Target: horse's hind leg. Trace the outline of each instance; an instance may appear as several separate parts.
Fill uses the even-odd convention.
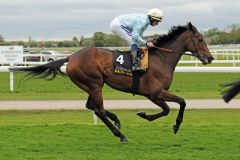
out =
[[[111,123],[107,117],[103,106],[102,89],[100,88],[94,88],[96,89],[91,89],[91,91],[89,91],[89,94],[95,105],[94,112],[104,123],[112,132],[115,136],[119,137],[121,142],[126,143],[128,143],[128,141],[126,137]]]
[[[159,113],[151,115],[147,115],[145,112],[141,112],[137,113],[137,115],[144,119],[146,119],[150,121],[152,121],[164,116],[167,116],[170,110],[169,106],[163,101],[161,101],[161,100],[157,98],[158,99],[149,99],[164,110],[163,111]]]
[[[115,114],[110,112],[110,111],[105,110],[106,116],[112,120],[113,122],[114,120],[114,125],[120,129],[121,128],[121,124],[118,118]],[[90,97],[89,95],[86,105],[86,107],[91,110],[95,110],[93,109],[96,108],[96,107],[93,101]]]
[[[114,120],[114,125],[120,130],[121,129],[121,125],[120,121],[117,116],[113,113],[106,110],[105,109],[106,115],[106,116],[112,120],[113,122]]]

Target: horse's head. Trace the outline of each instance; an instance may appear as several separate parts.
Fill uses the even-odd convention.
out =
[[[200,60],[201,60],[204,65],[209,64],[211,63],[214,58],[212,56],[208,48],[206,43],[205,42],[201,33],[197,30],[195,26],[193,26],[189,21],[188,26],[188,33],[189,33],[187,37],[185,43],[186,41],[186,50],[189,51],[196,57]]]

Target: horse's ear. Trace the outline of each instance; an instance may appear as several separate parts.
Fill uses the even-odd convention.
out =
[[[193,30],[193,26],[191,22],[188,22],[188,28],[192,30]]]
[[[195,33],[196,32],[198,32],[195,26],[191,24],[193,23],[189,22],[188,24],[188,28]]]

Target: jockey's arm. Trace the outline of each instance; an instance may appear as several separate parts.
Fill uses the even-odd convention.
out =
[[[137,26],[134,26],[132,33],[132,39],[140,45],[142,45],[146,46],[146,42],[147,44],[146,40],[143,39],[142,36],[144,29],[145,31],[144,26],[140,25],[135,25]]]

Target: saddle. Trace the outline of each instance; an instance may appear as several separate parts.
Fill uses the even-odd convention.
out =
[[[130,51],[121,51],[117,50],[114,52],[113,65],[114,69],[114,73],[119,74],[128,75],[126,76],[131,76],[133,75],[132,70]],[[140,62],[139,64],[142,69],[142,70],[139,72],[144,73],[147,71],[148,67],[148,49],[144,48],[140,48],[138,52],[138,57]]]
[[[132,86],[131,91],[133,94],[134,95],[138,92],[140,81],[140,77],[147,71],[148,67],[148,49],[144,48],[140,48],[138,52],[138,58],[140,59],[140,63],[138,64],[144,69],[137,72],[132,72],[132,67],[131,62],[130,51],[128,51],[122,52],[117,50],[114,52],[113,65],[114,69],[114,73],[119,74],[125,75],[133,77],[132,80]]]

